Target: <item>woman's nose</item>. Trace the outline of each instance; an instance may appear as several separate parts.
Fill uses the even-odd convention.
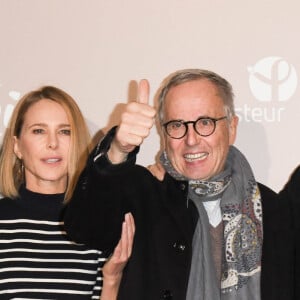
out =
[[[56,149],[58,145],[58,140],[56,135],[55,134],[51,134],[49,137],[48,143],[47,147],[51,149]]]

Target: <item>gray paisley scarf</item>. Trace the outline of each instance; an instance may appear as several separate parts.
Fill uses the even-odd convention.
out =
[[[165,152],[160,157],[161,162],[168,173],[177,180],[185,180],[189,182],[189,199],[195,203],[199,213],[199,219],[195,231],[193,241],[193,251],[192,264],[186,300],[260,300],[260,284],[261,256],[263,235],[262,228],[262,210],[259,190],[250,166],[245,158],[237,148],[231,145],[227,159],[225,171],[208,181],[196,180],[189,180],[177,172],[172,166]],[[220,205],[224,231],[221,283],[216,282],[217,277],[214,273],[213,261],[211,255],[208,218],[202,202],[221,198]]]

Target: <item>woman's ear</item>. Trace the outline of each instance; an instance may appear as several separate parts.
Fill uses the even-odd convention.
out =
[[[15,136],[13,137],[14,141],[14,152],[17,157],[21,160],[22,159],[22,155],[20,150],[19,147],[19,141],[17,137]]]

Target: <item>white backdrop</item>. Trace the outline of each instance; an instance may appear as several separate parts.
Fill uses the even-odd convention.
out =
[[[0,135],[2,136],[10,111],[21,94],[45,84],[55,85],[67,91],[76,99],[84,114],[93,133],[100,129],[106,129],[117,121],[111,111],[118,111],[121,103],[125,102],[134,95],[134,82],[147,77],[151,85],[151,98],[153,98],[162,80],[170,73],[183,68],[206,68],[219,73],[232,83],[236,97],[236,109],[240,118],[237,145],[249,159],[258,180],[279,191],[300,160],[300,141],[298,137],[300,108],[299,99],[300,94],[298,82],[300,73],[299,36],[300,20],[299,16],[300,6],[299,1],[259,0],[246,1],[236,0],[150,0],[0,0]],[[142,147],[138,162],[144,165],[152,164],[159,147],[159,140],[155,128]]]

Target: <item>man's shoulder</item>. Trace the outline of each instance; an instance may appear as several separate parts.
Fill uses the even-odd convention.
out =
[[[282,190],[281,189],[280,194],[284,194],[283,195],[287,193],[291,195],[297,195],[297,197],[300,193],[299,185],[300,181],[300,166],[297,166],[288,179]]]
[[[258,181],[258,185],[261,195],[262,199],[267,198],[274,198],[272,197],[276,198],[277,197],[277,193],[269,187],[259,182]]]

